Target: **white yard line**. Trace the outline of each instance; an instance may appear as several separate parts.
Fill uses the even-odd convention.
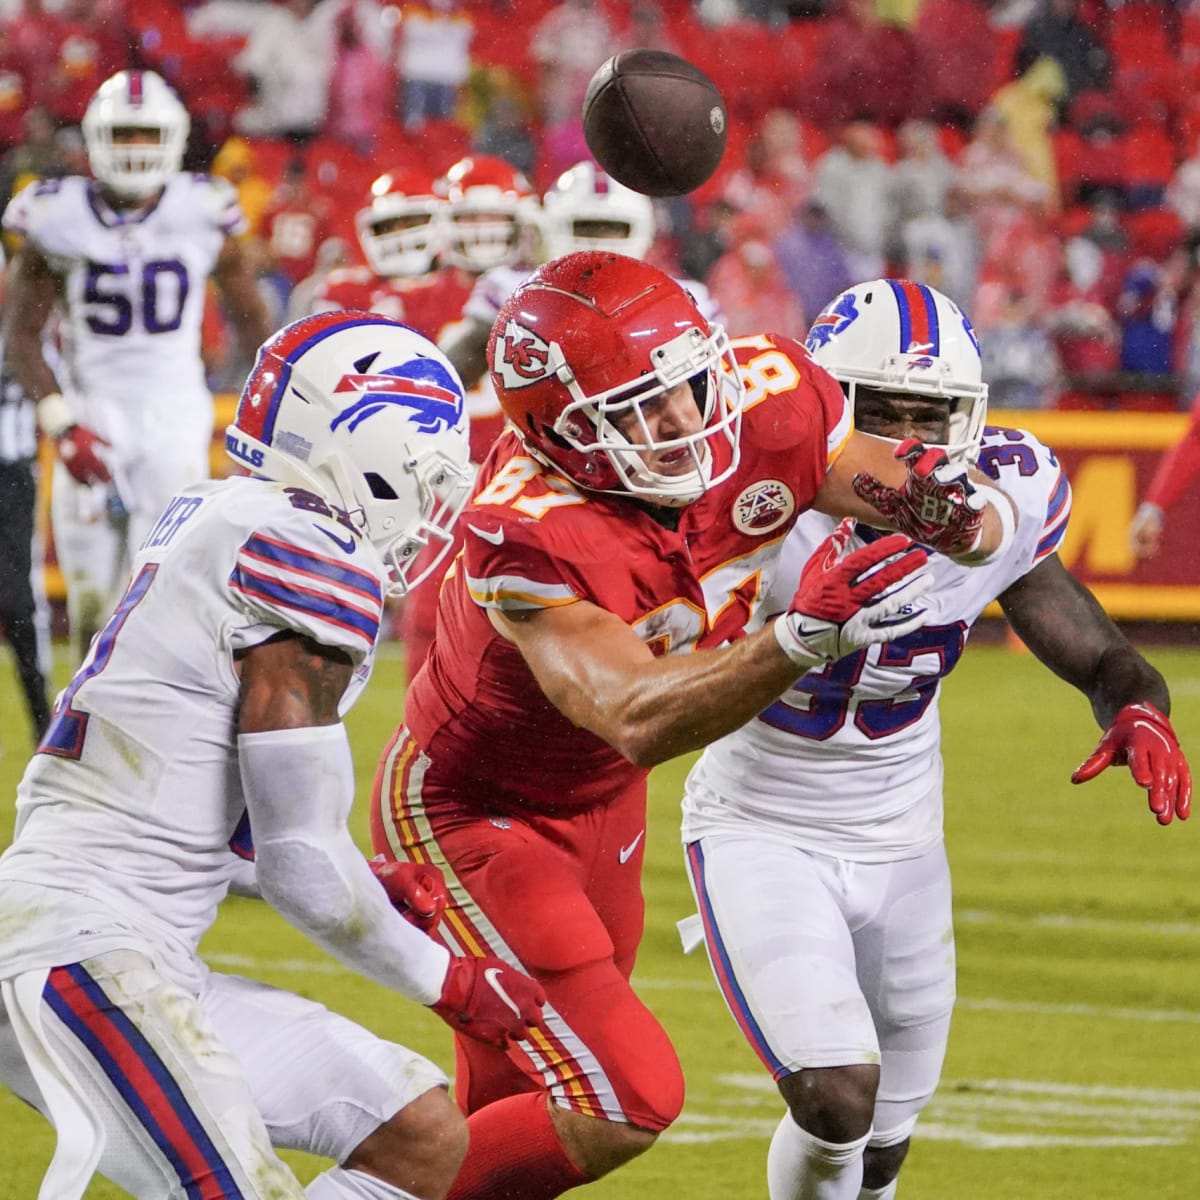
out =
[[[1115,918],[1083,917],[1067,914],[1029,914],[1005,913],[988,910],[967,909],[956,912],[955,919],[958,924],[1018,924],[1022,926],[1111,933],[1150,934],[1167,936],[1200,937],[1200,924],[1191,922],[1162,922]]]
[[[1065,1084],[1058,1081],[1005,1080],[945,1080],[915,1130],[915,1137],[957,1143],[980,1150],[1063,1147],[1128,1148],[1172,1146],[1186,1143],[1200,1125],[1200,1091]],[[726,1073],[716,1080],[721,1095],[694,1095],[678,1122],[662,1136],[665,1141],[694,1144],[730,1140],[756,1140],[766,1146],[782,1108],[773,1082],[763,1073]],[[1162,1131],[1162,1112],[1173,1113],[1169,1134]],[[747,1114],[746,1108],[764,1108],[770,1115]]]
[[[1200,1011],[1107,1006],[1076,1003],[1049,1003],[991,998],[958,997],[957,1008],[968,1011],[1018,1013],[1157,1023],[1200,1024]],[[220,970],[255,974],[278,973],[321,976],[352,975],[349,969],[329,960],[277,959],[216,952],[202,955],[210,965]],[[716,985],[709,979],[634,978],[634,987],[640,991],[711,991]]]

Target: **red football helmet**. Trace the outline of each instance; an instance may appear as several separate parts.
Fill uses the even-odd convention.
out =
[[[607,251],[583,251],[550,261],[516,289],[499,313],[489,338],[488,361],[499,402],[532,454],[589,490],[637,495],[664,506],[684,506],[731,475],[738,465],[745,393],[724,329],[708,324],[687,292],[657,267]],[[683,381],[689,382],[705,422],[699,432],[667,441],[655,440],[643,414],[644,407]],[[683,448],[691,456],[691,469],[676,476],[650,470],[642,455]],[[621,432],[615,419],[634,413],[641,433]]]
[[[495,266],[514,265],[529,251],[529,242],[539,223],[539,201],[534,189],[521,172],[499,157],[477,154],[458,160],[435,185],[437,192],[446,202],[447,243],[445,253],[446,260],[477,275]]]
[[[442,202],[434,193],[434,180],[431,172],[409,168],[394,170],[381,175],[372,183],[366,205],[356,213],[355,223],[360,244],[369,266],[378,275],[387,277],[423,275],[431,270],[443,240]]]

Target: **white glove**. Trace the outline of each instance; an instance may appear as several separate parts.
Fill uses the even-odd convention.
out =
[[[807,561],[789,611],[777,618],[774,627],[777,642],[792,661],[803,667],[832,661],[870,645],[903,637],[924,625],[929,616],[927,609],[914,603],[933,584],[931,575],[918,573],[927,561],[927,552],[898,533],[883,537],[849,552],[854,526],[852,518],[845,518]]]

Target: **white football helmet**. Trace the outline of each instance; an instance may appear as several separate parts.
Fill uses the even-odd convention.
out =
[[[655,232],[653,201],[614,180],[590,161],[581,161],[561,175],[543,197],[545,235],[548,257],[556,257],[579,250],[607,249],[636,258],[644,258],[651,246]]]
[[[425,274],[432,269],[443,242],[442,202],[434,193],[433,174],[417,169],[397,169],[381,175],[372,183],[366,206],[356,214],[356,228],[360,244],[371,270],[383,277],[411,277]]]
[[[986,421],[988,387],[983,381],[978,341],[968,317],[947,297],[928,285],[897,279],[879,279],[853,286],[839,294],[813,322],[805,343],[813,359],[845,386],[853,410],[858,387],[944,398],[949,406],[948,439],[943,447],[952,460],[975,460]]]
[[[92,173],[120,196],[137,199],[152,195],[180,170],[190,128],[190,117],[181,101],[163,79],[153,71],[123,70],[102,83],[87,106],[81,125]],[[158,140],[150,143],[118,141],[116,130],[154,131]]]
[[[283,328],[261,347],[225,437],[228,456],[256,475],[314,492],[342,510],[377,548],[390,574],[389,596],[403,596],[432,571],[452,543],[452,526],[470,492],[472,481],[462,383],[451,364],[432,342],[407,327],[373,313],[349,310],[306,317]],[[420,552],[431,543],[437,552],[421,557],[419,574],[412,573]]]
[[[538,198],[531,185],[521,172],[499,157],[477,154],[458,160],[435,185],[439,196],[445,198],[446,236],[445,259],[476,275],[498,266],[515,265],[529,253],[531,239],[540,228],[541,213]]]

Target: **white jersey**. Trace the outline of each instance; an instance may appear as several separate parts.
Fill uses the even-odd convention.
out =
[[[206,434],[211,433],[212,411],[200,353],[200,335],[207,281],[227,237],[246,228],[235,190],[226,181],[192,173],[171,176],[154,206],[135,213],[114,210],[104,202],[99,183],[77,176],[33,182],[10,201],[3,215],[3,228],[38,246],[64,286],[63,343],[66,377],[58,380],[80,421],[116,445],[153,445],[162,438],[207,422]]]
[[[911,635],[857,652],[802,677],[779,701],[734,733],[708,746],[689,775],[684,803],[683,836],[685,843],[720,830],[778,831],[790,844],[857,861],[880,861],[918,854],[942,837],[942,768],[938,700],[941,681],[961,658],[971,627],[987,605],[1054,551],[1064,535],[1071,506],[1070,484],[1052,452],[1026,431],[987,428],[977,466],[1015,501],[1020,515],[1014,540],[1004,556],[983,566],[965,567],[932,553],[927,566],[935,581],[920,602],[933,610],[928,624]],[[786,610],[807,559],[833,527],[834,520],[812,510],[803,515],[787,538],[763,611]]]
[[[0,974],[73,962],[108,949],[152,946],[168,976],[193,990],[205,970],[194,954],[242,857],[252,856],[236,743],[239,686],[233,654],[286,629],[349,653],[357,669],[342,706],[348,709],[369,677],[382,616],[386,569],[378,553],[316,495],[266,481],[237,477],[200,483],[171,500],[133,562],[131,584],[69,686],[59,698],[53,722],[18,789],[16,839],[0,859]]]

